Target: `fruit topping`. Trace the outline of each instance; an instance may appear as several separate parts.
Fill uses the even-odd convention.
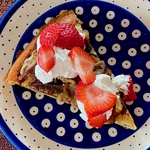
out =
[[[96,78],[96,77],[93,71],[95,62],[93,58],[86,52],[82,49],[78,47],[74,47],[70,52],[68,55],[71,59],[71,61],[75,69],[79,75],[79,76],[84,84],[88,84],[93,83]]]
[[[84,104],[84,109],[86,113],[88,118],[92,118],[97,116],[104,113],[109,110],[116,104],[117,96],[114,94],[108,91],[106,91],[98,87],[93,84],[87,85],[80,81],[77,86],[76,89],[76,96],[78,100]]]
[[[83,49],[84,47],[84,41],[82,37],[74,26],[74,25],[67,23],[63,23],[59,25],[59,35],[58,39],[55,44],[55,46],[68,49],[69,50],[70,50],[74,47],[79,47]]]
[[[73,25],[69,23],[65,23],[59,24],[53,23],[48,26],[41,32],[40,37],[40,44],[42,45],[49,46],[54,47],[52,46],[60,47],[64,49],[72,50],[71,49],[76,46],[81,47],[83,50],[84,46],[84,40],[77,30]]]
[[[132,77],[129,75],[125,75],[130,77],[129,78],[128,84],[129,82],[128,87],[128,94],[126,95],[124,94],[123,100],[126,101],[132,101],[136,100],[137,97],[134,91]]]
[[[38,51],[38,56],[37,60],[39,65],[45,72],[49,72],[53,67],[55,64],[55,55],[54,57],[55,53],[52,47],[42,46],[41,46]]]
[[[94,117],[88,118],[88,121],[89,125],[95,128],[98,128],[102,127],[107,120],[106,118],[106,114],[101,114],[99,115]]]
[[[54,46],[57,39],[58,39],[59,33],[59,29],[58,24],[54,23],[52,24],[51,24],[48,26],[41,32],[40,37],[40,44],[44,46],[49,46],[53,47]]]

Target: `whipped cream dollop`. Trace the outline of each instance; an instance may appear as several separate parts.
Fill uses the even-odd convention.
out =
[[[130,81],[130,76],[128,75],[120,74],[122,75],[118,75],[113,78],[112,79],[113,84],[119,91],[124,93],[124,95],[128,95],[128,88],[130,84],[129,79]]]
[[[74,78],[78,75],[76,71],[72,65],[70,57],[68,57],[68,53],[71,51],[67,49],[63,49],[59,47],[55,47],[55,45],[53,48],[55,52],[55,64],[54,66],[48,73],[43,70],[39,65],[37,61],[37,65],[35,67],[35,75],[37,78],[39,80],[44,84],[48,83],[53,81],[54,78],[61,77],[61,76],[67,78]],[[40,37],[38,37],[37,42],[37,52],[41,46],[40,41]],[[78,32],[83,37],[81,38],[85,39],[85,35],[86,34]]]
[[[98,87],[103,89],[104,90],[108,91],[114,94],[115,94],[119,91],[120,91],[120,89],[124,92],[126,93],[128,91],[129,77],[130,76],[123,75],[119,75],[111,79],[111,77],[109,75],[105,74],[98,74],[97,76],[96,74],[96,79],[93,84]],[[84,104],[78,100],[77,99],[77,104],[79,109],[81,113],[80,112],[80,116],[86,123],[88,120],[88,118],[86,113],[84,109]],[[105,112],[104,114],[106,114],[106,119],[108,120],[112,114],[113,107],[112,109],[111,107],[111,109]],[[117,97],[118,99],[119,97],[120,96],[116,95]]]
[[[53,79],[58,77],[62,76],[66,78],[74,78],[78,75],[75,69],[73,68],[70,57],[68,57],[68,52],[69,54],[70,50],[59,48],[61,47],[56,47],[54,46],[53,48],[55,52],[55,64],[53,68],[47,73],[40,67],[38,63],[37,64],[35,68],[35,74],[37,78],[38,79],[44,84],[48,83],[53,81]],[[41,45],[40,44],[39,38],[38,37],[37,44],[37,50],[39,49]]]

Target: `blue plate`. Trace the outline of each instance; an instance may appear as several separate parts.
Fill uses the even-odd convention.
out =
[[[47,18],[56,16],[62,10],[66,9],[70,10],[70,9],[74,10],[80,20],[84,21],[83,28],[88,30],[90,34],[91,43],[101,59],[105,61],[107,66],[112,70],[115,75],[122,74],[129,74],[132,76],[134,83],[134,88],[138,97],[137,100],[132,103],[127,103],[127,107],[134,119],[138,129],[134,131],[126,129],[115,124],[111,125],[105,125],[99,129],[90,129],[79,116],[79,111],[66,104],[62,104],[55,100],[46,96],[41,95],[37,95],[33,92],[15,85],[13,88],[13,92],[18,105],[25,117],[33,127],[46,137],[57,143],[58,148],[61,144],[70,147],[80,148],[101,148],[115,144],[120,142],[134,134],[139,129],[143,126],[150,116],[150,85],[149,81],[150,69],[150,32],[143,23],[132,14],[124,9],[116,5],[102,1],[88,1],[78,1],[68,2],[54,7],[47,11],[35,20],[26,30],[19,41],[14,53],[13,61],[15,60],[17,52],[21,49],[23,49],[25,44],[30,42],[32,40],[33,36],[37,34],[39,28],[44,25]],[[8,129],[2,128],[7,134]],[[15,7],[12,7],[11,11],[15,11]],[[3,26],[4,24],[5,20],[3,20]],[[16,3],[17,6],[20,3]],[[7,15],[5,17],[7,20]]]

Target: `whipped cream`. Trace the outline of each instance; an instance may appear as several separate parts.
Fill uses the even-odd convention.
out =
[[[104,90],[108,91],[114,94],[116,94],[118,90],[117,89],[113,84],[113,83],[110,76],[105,74],[98,74],[97,76],[96,74],[96,79],[93,84],[98,87],[103,89]],[[84,109],[84,104],[78,100],[77,99],[77,104],[80,111],[81,111],[80,116],[86,123],[88,120],[88,118]],[[105,112],[104,114],[106,114],[106,119],[108,120],[112,114],[112,107],[111,109]]]
[[[119,75],[111,79],[111,77],[109,75],[105,74],[98,74],[97,76],[96,74],[96,79],[93,84],[98,87],[103,89],[104,90],[108,91],[114,94],[115,94],[119,91],[121,90],[126,94],[128,90],[129,78],[129,76],[127,75]],[[79,109],[81,113],[80,112],[80,117],[86,122],[88,122],[88,118],[86,113],[84,109],[84,104],[78,100],[77,99],[77,104]],[[106,118],[107,120],[111,117],[113,108],[111,108],[111,109],[105,112],[104,114],[106,114]],[[117,95],[117,99],[120,98],[117,94],[116,97]]]
[[[48,73],[43,70],[39,65],[37,62],[37,65],[35,67],[35,75],[37,78],[38,79],[44,84],[48,83],[53,81],[54,78],[60,77],[62,76],[66,78],[74,78],[78,75],[76,71],[72,65],[70,57],[68,57],[68,52],[69,54],[70,50],[59,48],[61,47],[56,47],[54,46],[53,48],[55,52],[55,64],[54,66]],[[37,43],[37,52],[41,46],[40,39],[38,36]],[[78,32],[83,37],[81,38],[85,39],[85,35],[86,34]]]
[[[62,76],[66,78],[74,78],[78,75],[76,71],[72,65],[70,57],[68,57],[68,52],[69,54],[70,50],[59,48],[61,47],[56,47],[54,46],[53,48],[55,52],[55,64],[54,66],[48,73],[43,70],[39,65],[38,62],[35,68],[35,74],[37,78],[38,79],[44,84],[48,83],[53,81],[53,79],[58,77]],[[41,46],[39,38],[37,40],[37,52]]]
[[[113,84],[119,91],[124,93],[124,95],[128,95],[128,87],[130,83],[129,84],[130,78],[130,76],[129,75],[125,75],[121,74],[122,75],[118,75],[112,79]]]
[[[66,78],[74,78],[78,75],[75,69],[73,68],[70,57],[68,57],[69,50],[65,49],[62,49],[58,47],[53,47],[53,48],[55,52],[55,64],[53,68],[47,73],[39,66],[39,64],[36,65],[35,70],[35,74],[38,79],[44,84],[48,83],[53,81],[53,79],[58,77],[62,76]]]

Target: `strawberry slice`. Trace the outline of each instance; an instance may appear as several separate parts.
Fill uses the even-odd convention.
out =
[[[60,47],[64,49],[65,48],[69,50],[73,49],[72,48],[76,46],[77,47],[79,47],[83,49],[84,47],[84,40],[77,30],[74,26],[75,25],[73,25],[69,23],[63,23],[59,25],[59,35],[58,39],[55,44],[55,46]]]
[[[89,125],[95,128],[101,128],[107,120],[106,118],[106,114],[100,114],[100,115],[90,118],[88,118],[88,121]]]
[[[45,46],[41,46],[39,50],[38,51],[38,56],[37,60],[39,65],[45,72],[49,72],[53,67],[55,63],[55,55],[54,57],[55,52],[54,52],[53,48]]]
[[[74,47],[69,53],[68,55],[71,59],[73,65],[75,69],[79,75],[79,76],[81,79],[83,83],[88,84],[93,83],[96,78],[96,77],[93,71],[95,62],[93,58],[86,52],[80,48],[78,47]]]
[[[42,45],[49,46],[53,47],[55,45],[57,38],[58,40],[59,33],[59,29],[58,24],[54,23],[52,24],[51,24],[48,26],[41,32],[40,37],[40,44]]]
[[[132,77],[129,75],[128,74],[129,78],[129,82],[128,91],[128,95],[124,95],[123,98],[123,100],[127,102],[128,101],[133,101],[137,99],[136,93],[134,92],[133,83]]]
[[[84,104],[84,109],[86,113],[88,118],[92,118],[104,113],[109,110],[116,104],[117,96],[114,94],[110,92],[104,90],[98,87],[93,84],[87,85],[81,81],[77,84],[76,91],[76,96],[78,100]]]

